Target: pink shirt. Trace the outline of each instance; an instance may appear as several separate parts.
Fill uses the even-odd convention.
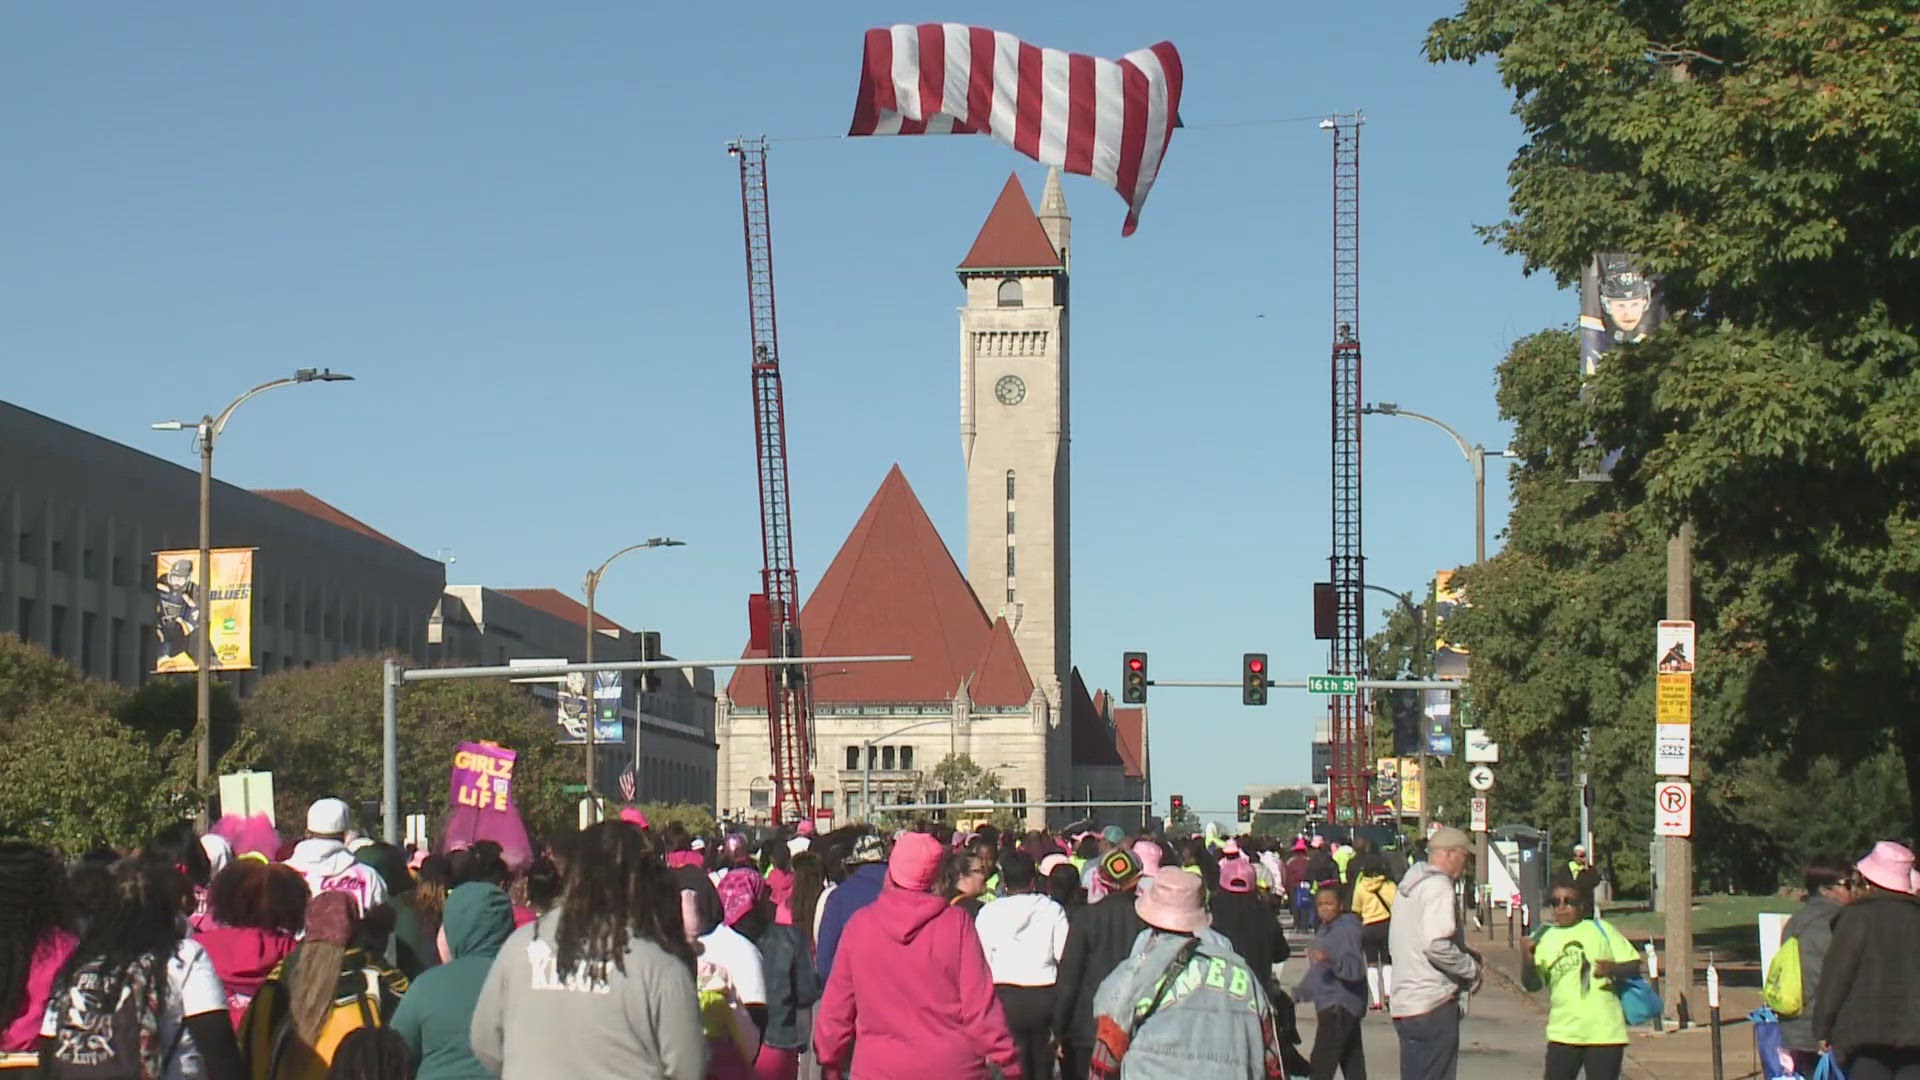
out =
[[[77,937],[63,930],[54,930],[36,949],[30,965],[22,1011],[17,1015],[8,1019],[4,1032],[0,1034],[0,1052],[11,1053],[31,1052],[39,1037],[47,1003],[56,976],[77,946]]]

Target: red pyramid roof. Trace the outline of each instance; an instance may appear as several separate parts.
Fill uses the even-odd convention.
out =
[[[1117,748],[1113,730],[1102,715],[1096,711],[1088,691],[1076,667],[1072,672],[1070,697],[1071,747],[1071,762],[1075,765],[1102,766],[1119,766],[1123,764]]]
[[[970,692],[974,704],[986,706],[1024,706],[1030,699],[1034,688],[1030,675],[1020,654],[1009,625],[1003,616],[995,620],[985,651],[974,666],[974,680]]]
[[[822,702],[921,703],[950,701],[987,647],[992,632],[977,599],[897,465],[893,467],[802,609],[800,621],[804,651],[813,655],[910,654],[912,662],[861,664],[815,673],[814,697]],[[726,690],[734,703],[748,707],[765,708],[765,676],[760,669],[737,669]]]
[[[549,588],[509,588],[496,590],[501,594],[544,613],[569,622],[585,625],[587,612],[585,605],[557,589]],[[609,630],[626,633],[626,629],[598,611],[594,611],[595,627],[604,631]]]
[[[1145,720],[1145,708],[1134,707],[1117,709],[1113,713],[1114,729],[1126,777],[1144,778],[1145,747],[1144,742]]]
[[[404,545],[303,489],[255,489],[252,493],[341,528],[356,532],[375,540],[407,550]]]
[[[959,266],[959,270],[1059,269],[1061,265],[1059,257],[1027,198],[1015,174],[1011,174],[976,238],[972,247]]]

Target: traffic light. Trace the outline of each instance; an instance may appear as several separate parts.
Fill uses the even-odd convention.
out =
[[[642,631],[639,635],[642,661],[658,661],[662,659],[661,634],[656,631]],[[645,692],[657,692],[662,684],[661,673],[655,669],[640,672],[640,689]]]
[[[1184,813],[1185,807],[1184,796],[1177,794],[1169,796],[1169,821],[1177,820]]]
[[[1237,820],[1241,823],[1246,823],[1252,821],[1252,809],[1250,795],[1242,794],[1237,797]]]
[[[1314,635],[1317,640],[1331,640],[1335,635],[1337,627],[1337,596],[1332,582],[1316,582],[1313,586],[1313,617]]]
[[[1124,652],[1123,657],[1122,700],[1123,704],[1135,705],[1144,704],[1147,699],[1148,673],[1146,652]]]
[[[1422,739],[1422,709],[1419,691],[1411,690],[1390,690],[1387,694],[1393,732],[1394,755],[1403,757],[1417,755],[1420,751]]]
[[[1318,815],[1320,810],[1319,800],[1317,796],[1309,796],[1306,800],[1306,812],[1308,817],[1314,817]]]
[[[1243,705],[1263,705],[1267,703],[1268,677],[1267,654],[1261,653],[1249,653],[1243,655]]]

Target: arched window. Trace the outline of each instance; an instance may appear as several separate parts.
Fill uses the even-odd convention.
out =
[[[1021,284],[1017,279],[1010,278],[1002,281],[998,286],[997,303],[998,307],[1021,307],[1023,303],[1023,292]]]

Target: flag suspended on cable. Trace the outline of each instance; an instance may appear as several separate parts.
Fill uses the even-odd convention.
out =
[[[859,92],[850,135],[986,134],[1037,161],[1115,186],[1130,208],[1121,235],[1131,235],[1162,161],[1173,129],[1178,126],[1183,71],[1176,47],[1166,41],[1113,60],[1033,46],[1005,33],[965,25],[929,23],[868,30],[866,37]]]
[[[624,801],[629,802],[634,801],[636,789],[636,778],[633,764],[629,761],[618,779],[618,785]]]

